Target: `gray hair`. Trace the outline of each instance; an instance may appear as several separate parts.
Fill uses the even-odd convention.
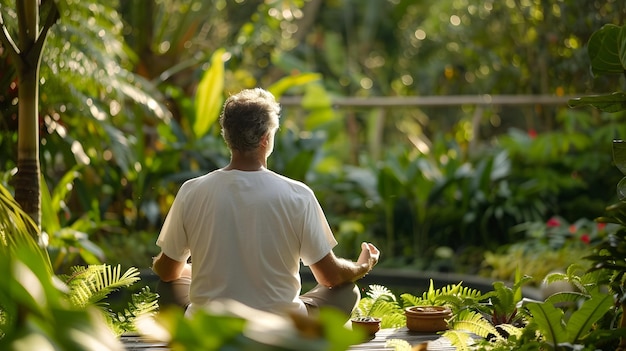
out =
[[[231,96],[225,101],[222,112],[219,118],[219,122],[221,127],[222,136],[230,149],[244,152],[253,150],[258,148],[262,137],[269,132],[277,130],[279,123],[280,106],[276,101],[274,97],[270,92],[260,88],[246,89],[236,94]]]

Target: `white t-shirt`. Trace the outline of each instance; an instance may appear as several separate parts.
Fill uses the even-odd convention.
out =
[[[288,308],[306,314],[306,308],[299,298],[301,287],[299,271],[301,261],[305,265],[314,264],[328,254],[337,243],[313,191],[303,183],[288,178],[266,169],[259,171],[217,170],[184,183],[180,189],[162,227],[157,243],[168,257],[180,262],[186,262],[191,255],[192,261],[192,281],[190,291],[189,313],[213,300],[223,298],[234,299],[251,307],[272,312],[280,312]]]

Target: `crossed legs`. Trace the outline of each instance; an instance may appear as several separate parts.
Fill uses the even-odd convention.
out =
[[[305,303],[309,315],[315,315],[323,307],[331,307],[335,308],[349,316],[358,303],[361,297],[358,286],[352,282],[338,287],[328,288],[318,284],[314,288],[299,297]],[[189,297],[189,291],[191,280],[189,277],[181,277],[180,279],[170,282],[159,281],[156,290],[160,296],[159,303],[161,307],[173,305],[179,306],[185,309],[189,306],[190,302]]]

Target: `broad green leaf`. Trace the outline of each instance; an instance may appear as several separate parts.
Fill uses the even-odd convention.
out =
[[[42,175],[40,185],[41,183],[41,203],[42,225],[42,231],[49,233],[55,233],[61,229],[61,225],[58,216],[58,206],[55,206],[47,183],[44,181],[44,177]]]
[[[291,75],[281,79],[275,83],[268,87],[268,92],[269,91],[278,99],[291,87],[304,85],[321,79],[321,75],[316,73],[304,73],[302,74]]]
[[[614,302],[612,296],[608,294],[599,294],[584,302],[580,309],[579,309],[572,314],[567,324],[567,329],[570,341],[570,342],[574,343],[578,341],[590,332],[593,324],[601,318],[610,309]]]
[[[608,95],[597,95],[589,96],[578,98],[570,99],[567,104],[572,107],[592,106],[605,112],[617,112],[621,111],[626,110],[626,93],[620,92],[615,92]]]
[[[403,185],[403,181],[399,175],[399,172],[394,170],[392,166],[388,165],[381,169],[378,174],[378,192],[384,199],[393,201],[392,199],[396,198],[402,194]]]
[[[224,77],[224,66],[222,58],[225,51],[224,49],[218,49],[212,56],[210,68],[205,72],[198,86],[195,99],[196,114],[193,126],[194,136],[198,139],[205,135],[210,128],[218,118],[219,116],[223,101]]]
[[[626,66],[626,56],[624,28],[611,24],[607,24],[593,34],[590,38],[588,44],[588,52],[591,62],[591,69],[594,76],[598,76],[612,74],[623,74]]]
[[[302,102],[302,106],[307,109],[311,109],[330,108],[332,105],[332,101],[330,96],[321,84],[310,84],[306,87]]]
[[[82,166],[83,165],[77,164],[68,171],[63,176],[56,185],[53,190],[52,195],[52,203],[53,209],[57,214],[61,209],[61,207],[68,195],[73,189],[73,183],[76,178],[80,177],[79,171]]]
[[[582,298],[586,298],[584,294],[577,292],[571,292],[558,292],[551,295],[546,298],[544,302],[554,305],[573,305]]]
[[[61,230],[61,224],[58,216],[62,206],[65,202],[67,195],[73,188],[72,184],[76,178],[80,176],[79,170],[82,166],[77,164],[64,174],[51,192],[49,190],[47,184],[42,176],[41,185],[42,229],[49,234],[53,234]]]
[[[315,130],[329,125],[330,122],[337,121],[335,112],[330,108],[323,108],[319,109],[310,110],[304,125],[306,130]]]
[[[307,84],[302,102],[302,107],[308,110],[309,113],[305,122],[305,128],[308,130],[314,130],[322,126],[326,125],[330,122],[336,119],[336,115],[332,107],[332,99],[328,93],[321,84]]]
[[[545,339],[545,341],[556,348],[556,345],[568,341],[567,331],[564,325],[563,320],[564,312],[550,304],[544,303],[529,303],[527,307],[533,316],[533,320],[537,323],[539,330]]]

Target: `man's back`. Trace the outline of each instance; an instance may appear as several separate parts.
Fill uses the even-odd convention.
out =
[[[315,263],[330,251],[336,242],[320,208],[311,190],[303,184],[264,169],[257,171],[219,170],[187,182],[181,188],[163,229],[164,233],[184,231],[185,235],[181,237],[179,249],[173,244],[163,250],[168,255],[186,254],[181,248],[187,246],[191,251],[193,265],[190,297],[192,305],[201,305],[215,299],[230,298],[260,309],[274,311],[286,308],[295,308],[305,313],[305,308],[299,298],[300,288],[299,266],[301,256],[305,264]]]

